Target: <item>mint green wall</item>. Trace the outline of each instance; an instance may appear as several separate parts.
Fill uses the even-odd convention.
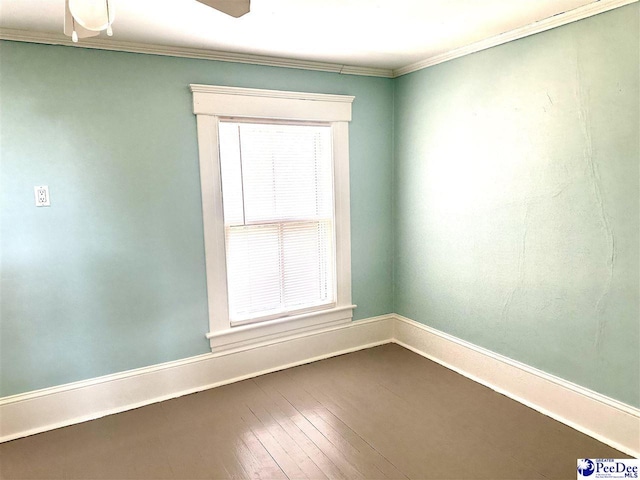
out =
[[[572,24],[400,77],[395,84],[395,218],[394,299],[396,312],[466,340],[627,403],[640,407],[639,222],[639,7],[637,3]]]
[[[392,80],[227,63],[6,42],[0,42],[0,321],[1,396],[209,352],[203,333],[208,329],[196,134],[188,83],[200,83],[356,95],[351,132],[351,179],[353,296],[358,319],[394,311],[635,406],[639,404],[639,152],[638,3]],[[50,185],[52,207],[34,207],[33,185]]]
[[[22,392],[209,352],[204,335],[208,329],[203,239],[195,120],[188,84],[196,83],[355,95],[350,137],[353,295],[358,319],[391,312],[392,235],[391,202],[393,84],[391,80],[288,69],[10,42],[0,42],[0,140],[1,264],[0,397]],[[35,208],[33,185],[48,184],[51,195],[51,208]]]

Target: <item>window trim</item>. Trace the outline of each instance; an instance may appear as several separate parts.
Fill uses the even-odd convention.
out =
[[[214,352],[242,349],[257,344],[327,328],[350,322],[353,316],[351,293],[351,261],[349,187],[349,152],[348,123],[351,119],[352,96],[293,92],[191,84],[190,88],[193,94],[193,110],[196,114],[202,200],[209,321],[209,331],[206,335]],[[333,308],[307,312],[257,323],[232,326],[229,320],[227,286],[225,239],[218,141],[218,125],[220,117],[237,117],[241,119],[330,123],[332,132],[333,152],[336,252],[336,300]]]

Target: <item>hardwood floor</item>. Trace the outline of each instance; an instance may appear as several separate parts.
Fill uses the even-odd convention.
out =
[[[0,449],[0,476],[4,479],[22,478],[117,479],[133,478],[156,479],[254,478],[273,479],[300,478],[320,479],[329,478],[356,479],[390,478],[459,479],[576,479],[576,458],[627,458],[624,454],[396,345],[390,344],[305,365],[92,421],[1,444]]]

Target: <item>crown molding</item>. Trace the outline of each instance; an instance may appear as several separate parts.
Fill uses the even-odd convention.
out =
[[[108,40],[100,38],[84,39],[79,43],[74,43],[66,36],[59,34],[0,28],[0,40],[6,40],[126,52],[200,59],[319,71],[342,74],[392,78],[396,78],[425,68],[542,32],[640,1],[640,0],[596,0],[591,3],[530,24],[468,45],[435,55],[397,69],[354,66],[321,62],[209,50]]]
[[[212,50],[148,44],[110,40],[99,38],[83,39],[78,43],[73,43],[69,37],[59,34],[0,28],[0,40],[5,40],[105,50],[199,59],[214,60],[219,61],[310,70],[342,74],[392,78],[392,70],[381,68],[354,66],[330,63],[248,54],[224,52]]]
[[[516,29],[446,52],[430,57],[418,62],[393,70],[393,78],[394,78],[470,54],[503,44],[590,17],[620,7],[638,2],[640,0],[596,0],[595,2],[553,16]]]

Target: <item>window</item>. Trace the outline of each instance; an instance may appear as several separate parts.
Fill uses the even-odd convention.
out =
[[[348,149],[348,125],[353,97],[196,85],[192,85],[194,112],[197,116],[210,325],[209,337],[213,351],[225,351],[334,326],[351,321],[354,306],[351,302]]]
[[[335,288],[333,181],[330,125],[250,123],[219,119],[219,149],[223,199],[229,316],[232,325],[264,320],[334,305]]]

